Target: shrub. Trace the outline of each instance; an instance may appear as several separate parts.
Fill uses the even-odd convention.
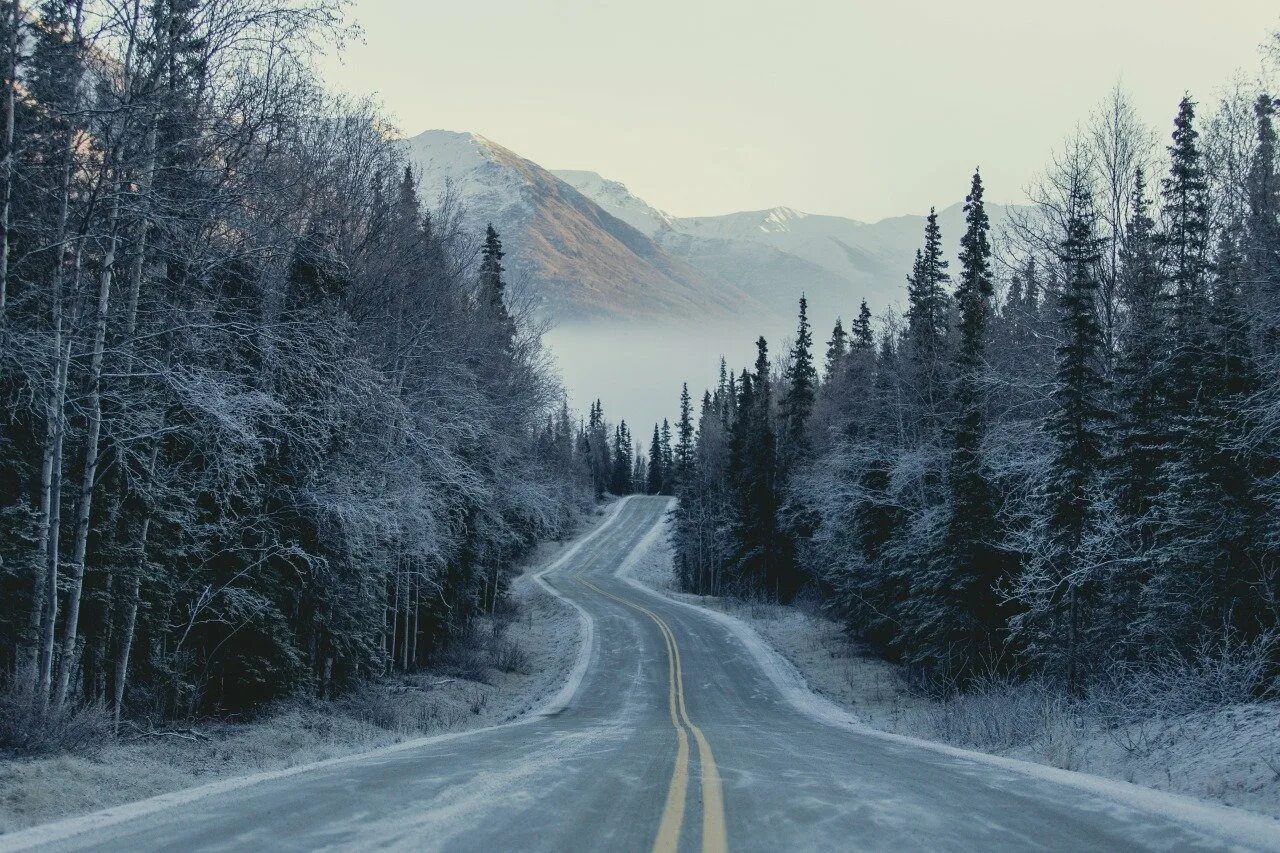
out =
[[[69,700],[61,706],[44,709],[35,692],[32,679],[20,673],[0,688],[0,751],[15,755],[28,756],[72,751],[103,743],[110,739],[112,730],[110,715],[101,703],[85,703]]]
[[[1150,662],[1112,664],[1089,693],[1090,708],[1106,726],[1126,726],[1144,719],[1165,719],[1215,711],[1232,705],[1275,698],[1279,687],[1273,674],[1272,663],[1277,643],[1276,634],[1268,632],[1253,640],[1243,640],[1231,628],[1224,628],[1221,634],[1206,636],[1188,653],[1169,653]]]
[[[529,655],[518,641],[502,637],[496,637],[490,643],[490,654],[493,667],[504,673],[527,673],[530,661]]]

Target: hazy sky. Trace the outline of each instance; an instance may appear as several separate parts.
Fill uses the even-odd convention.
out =
[[[1184,88],[1208,102],[1238,68],[1256,76],[1260,67],[1259,44],[1280,25],[1277,0],[963,0],[789,0],[625,0],[357,0],[352,11],[366,33],[341,59],[325,62],[326,75],[341,90],[378,93],[408,135],[430,128],[476,131],[547,167],[591,169],[623,182],[644,199],[679,216],[785,206],[870,220],[961,200],[974,164],[981,164],[991,199],[1013,201],[1053,148],[1118,79],[1129,89],[1143,115],[1165,132]]]

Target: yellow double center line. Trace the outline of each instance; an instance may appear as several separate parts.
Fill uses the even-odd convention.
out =
[[[671,722],[677,733],[677,757],[653,851],[677,851],[683,823],[688,782],[689,748],[686,728],[692,732],[698,748],[700,768],[703,818],[702,835],[702,850],[706,853],[726,853],[727,839],[721,782],[709,742],[699,727],[692,722],[686,710],[680,653],[673,632],[662,618],[649,609],[607,592],[579,575],[577,579],[592,590],[646,615],[655,622],[662,634],[666,647],[668,663],[668,706]]]

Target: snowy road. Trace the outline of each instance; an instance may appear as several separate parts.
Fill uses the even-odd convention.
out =
[[[627,500],[583,546],[545,576],[545,581],[591,616],[594,634],[582,679],[560,711],[522,723],[449,737],[415,747],[347,760],[223,792],[120,821],[57,824],[0,840],[0,850],[26,840],[45,849],[170,850],[241,850],[381,847],[489,851],[523,850],[778,849],[904,850],[1280,848],[1280,826],[1261,818],[1234,819],[1226,809],[1181,815],[1032,772],[825,723],[796,707],[730,626],[704,612],[635,587],[614,573],[661,520],[667,500],[639,497]]]

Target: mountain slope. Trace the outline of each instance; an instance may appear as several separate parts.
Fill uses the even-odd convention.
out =
[[[864,297],[875,310],[900,302],[905,292],[905,278],[923,234],[924,216],[901,216],[870,223],[834,216],[809,214],[786,207],[702,217],[674,217],[637,198],[620,183],[603,178],[594,172],[564,170],[555,172],[610,213],[631,223],[678,257],[719,281],[734,283],[773,310],[791,312],[801,291],[809,297],[812,317],[850,316]],[[938,213],[947,244],[955,245],[963,228],[963,205],[955,204]],[[993,224],[999,224],[1005,213],[1004,206],[987,205]]]
[[[423,195],[432,197],[449,186],[461,200],[467,225],[477,231],[491,221],[502,235],[514,279],[524,279],[543,313],[558,320],[605,318],[625,319],[678,316],[722,317],[759,307],[740,290],[708,277],[543,168],[476,134],[431,130],[405,141],[407,153],[420,174]]]

